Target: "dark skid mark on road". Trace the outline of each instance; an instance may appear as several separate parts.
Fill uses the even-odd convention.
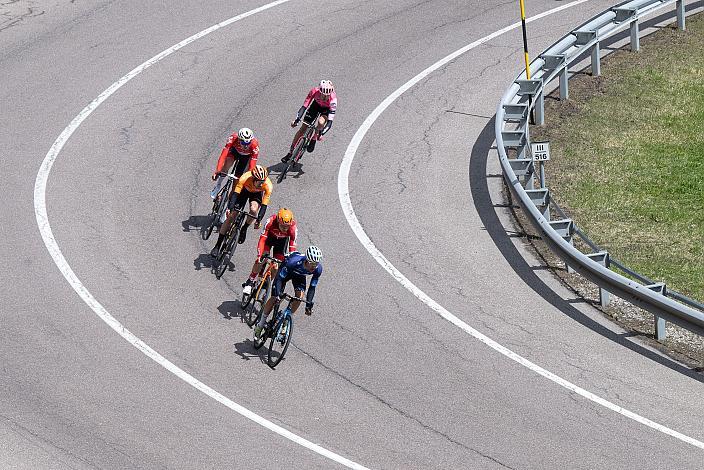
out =
[[[505,468],[515,470],[514,468],[503,463],[495,458],[454,439],[448,435],[423,422],[419,419],[405,412],[365,387],[353,381],[349,378],[341,373],[323,363],[322,361],[300,347],[292,340],[290,346],[304,354],[319,366],[353,386],[382,404],[405,418],[415,422],[423,428],[432,433],[440,436],[446,440],[466,450],[479,455],[484,458],[488,459]]]
[[[469,167],[469,182],[473,203],[485,228],[496,246],[516,274],[533,290],[556,308],[577,322],[608,339],[662,365],[700,382],[704,383],[704,379],[698,373],[671,360],[628,340],[629,333],[617,334],[583,314],[551,289],[536,275],[533,267],[529,266],[512,242],[510,233],[504,228],[499,219],[489,194],[486,165],[489,152],[493,145],[495,137],[494,132],[495,115],[483,129],[472,148]]]

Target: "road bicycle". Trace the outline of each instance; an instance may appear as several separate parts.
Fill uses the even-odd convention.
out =
[[[216,256],[214,271],[217,279],[220,279],[226,270],[238,244],[239,234],[248,211],[243,209],[235,208],[230,212],[236,212],[238,213],[235,219],[225,237]]]
[[[249,327],[253,326],[261,315],[266,301],[270,297],[274,279],[273,276],[274,267],[283,262],[272,257],[265,253],[262,257],[264,261],[259,273],[258,279],[252,287],[251,295],[242,294],[241,302],[241,306],[244,312],[244,320]]]
[[[215,227],[219,227],[222,223],[228,203],[228,199],[231,189],[238,177],[231,173],[226,173],[218,172],[217,176],[227,177],[227,180],[220,189],[213,201],[213,206],[210,213],[207,225],[203,227],[202,236],[202,240],[208,240],[212,233]]]
[[[293,325],[292,309],[291,305],[293,301],[305,302],[306,306],[311,306],[306,300],[297,298],[286,293],[282,293],[276,300],[274,305],[272,319],[267,322],[259,338],[255,337],[254,346],[257,349],[261,348],[269,339],[269,346],[267,356],[267,363],[272,369],[276,367],[284,357],[292,337]],[[288,306],[282,311],[280,311],[280,305],[281,301],[286,299],[290,300]],[[262,313],[256,319],[257,323]]]
[[[314,134],[317,132],[316,126],[321,115],[319,112],[312,121],[308,123],[304,118],[303,125],[307,127],[307,129],[295,145],[290,158],[287,162],[285,168],[277,177],[277,183],[281,183],[288,173],[300,160],[313,139]]]

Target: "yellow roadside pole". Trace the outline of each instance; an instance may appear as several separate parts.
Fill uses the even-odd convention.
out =
[[[522,23],[522,29],[524,50],[524,54],[526,74],[526,79],[531,79],[530,72],[529,59],[527,39],[526,23],[525,10],[524,0],[520,0],[521,19]]]

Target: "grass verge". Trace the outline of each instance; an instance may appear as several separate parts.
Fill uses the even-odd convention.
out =
[[[552,159],[546,167],[547,183],[554,198],[595,242],[634,270],[700,301],[704,300],[704,15],[688,18],[686,33],[669,27],[643,39],[641,52],[617,51],[604,60],[601,78],[583,74],[570,80],[570,100],[561,102],[554,99],[546,100],[546,126],[531,128],[532,140],[550,140]]]

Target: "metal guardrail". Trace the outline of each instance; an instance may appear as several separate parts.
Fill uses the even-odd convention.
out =
[[[593,75],[600,75],[600,42],[630,27],[630,47],[634,52],[640,49],[640,32],[639,23],[642,18],[675,3],[678,28],[685,30],[685,0],[631,0],[620,3],[595,16],[553,44],[531,63],[531,79],[526,79],[525,69],[506,91],[498,106],[495,124],[496,143],[505,180],[524,208],[529,220],[542,235],[544,241],[568,266],[599,286],[601,305],[608,305],[610,293],[652,313],[655,318],[655,336],[661,342],[665,337],[666,320],[704,336],[704,305],[681,294],[667,289],[664,283],[655,282],[627,268],[593,243],[551,199],[549,190],[536,170],[536,165],[526,151],[530,148],[529,121],[531,110],[535,112],[536,124],[544,124],[544,95],[545,85],[558,78],[560,99],[567,99],[569,95],[568,82],[569,66],[591,53],[591,70]],[[584,254],[574,246],[574,237],[579,237],[592,252]],[[636,280],[631,279],[612,270],[612,266]],[[553,220],[552,215],[561,217]],[[540,182],[536,188],[536,178]]]

